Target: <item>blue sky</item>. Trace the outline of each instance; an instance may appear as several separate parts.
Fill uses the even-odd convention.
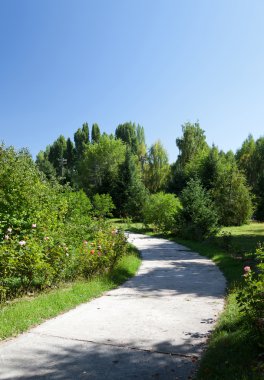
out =
[[[171,163],[177,156],[175,139],[181,135],[181,125],[187,121],[194,122],[198,120],[205,131],[209,144],[214,143],[224,150],[236,150],[251,132],[256,139],[263,134],[264,116],[264,0],[45,0],[0,0],[0,140],[18,148],[27,146],[33,155],[54,141],[60,134],[72,138],[75,131],[86,121],[90,126],[95,122],[107,133],[113,132],[118,124],[131,120],[144,126],[148,145],[160,139],[168,151]]]

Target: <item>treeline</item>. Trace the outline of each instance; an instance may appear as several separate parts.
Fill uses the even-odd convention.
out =
[[[175,140],[180,153],[176,161],[170,166],[167,153],[159,140],[148,148],[145,142],[144,127],[129,122],[118,126],[113,134],[101,133],[99,126],[94,123],[90,133],[88,124],[84,123],[75,133],[73,141],[62,136],[38,154],[35,163],[27,150],[18,151],[0,145],[0,300],[13,297],[29,289],[39,289],[80,276],[89,276],[112,267],[119,256],[125,252],[125,243],[123,235],[116,235],[108,225],[102,223],[102,218],[112,215],[139,220],[165,233],[172,232],[189,239],[203,239],[214,234],[224,225],[240,225],[249,221],[253,217],[264,221],[264,159],[264,137],[255,141],[250,135],[236,153],[220,151],[216,146],[207,145],[205,133],[198,124],[185,123],[182,127],[182,136]]]
[[[74,135],[74,142],[61,136],[52,144],[38,154],[36,162],[40,170],[51,180],[56,178],[62,183],[69,183],[74,189],[83,189],[90,198],[96,194],[109,194],[112,198],[115,205],[115,216],[128,216],[138,219],[142,218],[142,208],[149,192],[157,192],[165,189],[170,171],[170,167],[167,154],[161,143],[157,142],[147,151],[145,140],[144,130],[142,126],[129,123],[122,124],[117,127],[114,135],[101,134],[98,124],[93,124],[90,135],[88,124],[84,123],[82,127],[78,129]]]
[[[40,170],[44,172],[49,179],[56,178],[62,183],[69,183],[74,189],[83,189],[89,198],[98,194],[109,194],[115,204],[115,216],[130,217],[136,220],[144,218],[144,207],[151,194],[162,192],[173,194],[182,199],[183,190],[189,190],[190,184],[206,196],[205,204],[210,204],[217,216],[217,225],[240,225],[247,222],[252,216],[259,220],[264,220],[264,173],[263,168],[264,138],[260,138],[255,142],[252,135],[246,140],[236,154],[231,151],[226,153],[220,150],[215,146],[210,147],[206,141],[206,136],[198,123],[187,123],[182,126],[182,136],[176,139],[179,154],[176,162],[170,166],[167,153],[159,140],[150,147],[146,147],[144,130],[142,126],[131,123],[120,124],[116,129],[114,134],[101,133],[98,124],[93,124],[90,134],[88,124],[84,123],[74,134],[74,142],[61,136],[52,144],[38,154],[36,162]],[[187,217],[192,219],[194,214]]]

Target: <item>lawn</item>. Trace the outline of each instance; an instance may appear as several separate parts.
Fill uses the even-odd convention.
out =
[[[235,249],[236,247],[239,252],[245,252],[247,253],[254,252],[256,248],[258,243],[264,243],[264,223],[260,223],[252,222],[252,223],[238,227],[227,227],[223,228],[221,232],[231,233],[231,243]]]

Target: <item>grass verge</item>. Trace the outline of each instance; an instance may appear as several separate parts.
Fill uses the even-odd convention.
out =
[[[96,277],[90,280],[80,280],[63,286],[57,289],[37,295],[36,297],[24,297],[18,300],[15,300],[7,304],[0,306],[0,340],[16,335],[27,330],[31,327],[59,314],[65,312],[78,305],[99,296],[104,292],[114,288],[121,284],[136,273],[141,261],[137,251],[134,247],[129,246],[129,254],[124,257],[119,261],[110,274]]]
[[[237,292],[240,286],[243,272],[243,262],[232,257],[226,252],[214,243],[210,242],[195,242],[169,237],[173,240],[184,245],[201,254],[213,260],[219,267],[227,279],[228,285],[225,308],[223,312],[220,316],[216,327],[210,337],[207,349],[202,358],[196,380],[263,380],[264,376],[261,362],[257,360],[260,350],[257,343],[259,342],[256,330],[249,322],[239,311],[236,299]]]

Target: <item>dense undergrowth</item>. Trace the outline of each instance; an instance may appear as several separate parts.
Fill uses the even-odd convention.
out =
[[[83,191],[75,191],[69,187],[60,185],[57,181],[48,181],[38,170],[27,151],[18,152],[11,148],[5,148],[1,146],[0,152],[0,302],[4,302],[27,293],[37,292],[57,285],[62,282],[69,281],[79,278],[89,278],[96,274],[103,274],[111,270],[119,258],[125,255],[127,246],[124,234],[115,230],[108,221],[98,216],[98,212]],[[100,203],[100,195],[96,204]]]

